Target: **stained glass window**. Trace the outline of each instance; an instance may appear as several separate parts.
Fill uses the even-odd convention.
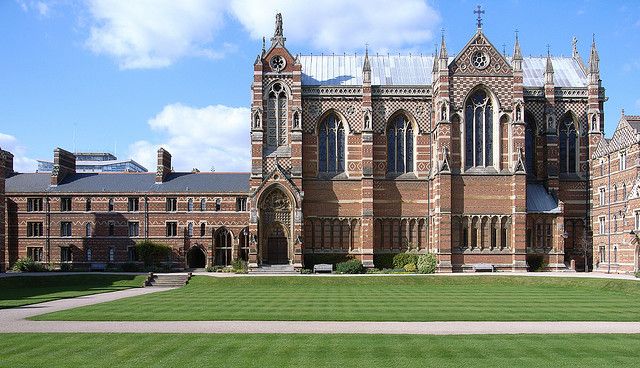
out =
[[[560,157],[559,156],[560,173],[576,173],[577,139],[577,133],[573,121],[568,114],[562,121],[560,125],[559,140],[559,151]]]
[[[483,166],[493,166],[493,108],[491,100],[484,90],[478,90],[468,99],[465,108],[465,133],[466,138],[465,142],[466,148],[465,167]]]
[[[391,121],[388,127],[387,138],[388,152],[387,161],[387,172],[401,174],[402,173],[413,172],[414,160],[414,133],[410,123],[404,115],[399,115]]]
[[[334,114],[329,114],[321,123],[319,127],[318,138],[319,139],[318,146],[318,168],[319,172],[328,172],[330,173],[343,172],[345,168],[345,130],[342,121]]]

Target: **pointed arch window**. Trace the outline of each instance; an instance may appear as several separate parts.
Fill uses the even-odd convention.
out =
[[[389,124],[387,132],[387,146],[388,150],[387,159],[387,172],[395,174],[400,174],[414,172],[414,132],[411,124],[405,115],[398,115]]]
[[[525,147],[526,169],[528,176],[534,176],[536,175],[535,171],[536,167],[535,158],[536,151],[535,132],[535,123],[527,113],[525,116],[526,131],[525,129]]]
[[[274,149],[287,144],[287,95],[284,86],[278,82],[272,85],[268,93],[267,108],[267,148]]]
[[[324,173],[337,173],[344,172],[345,168],[345,131],[343,122],[334,114],[330,114],[320,123],[318,134],[318,161],[319,159],[318,168],[319,172]]]
[[[566,115],[560,123],[559,138],[559,156],[560,173],[576,173],[577,161],[577,134],[574,123],[570,115]]]
[[[492,101],[484,90],[480,89],[473,93],[468,99],[465,105],[465,167],[472,167],[480,166],[485,167],[493,165],[493,110]]]

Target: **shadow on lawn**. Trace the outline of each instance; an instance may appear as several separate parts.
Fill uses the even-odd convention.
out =
[[[0,278],[0,309],[12,308],[49,301],[72,298],[93,294],[121,290],[133,287],[142,287],[143,275],[128,275],[80,274],[81,275],[21,276],[16,276]]]

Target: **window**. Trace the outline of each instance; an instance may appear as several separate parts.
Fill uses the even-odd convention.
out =
[[[634,213],[635,225],[635,230],[640,229],[640,210],[636,210]]]
[[[605,221],[605,217],[600,217],[599,220],[599,233],[601,234],[605,234],[606,232]]]
[[[91,206],[91,198],[87,198],[85,202],[85,210],[86,212],[90,212],[92,207]]]
[[[91,237],[92,235],[92,224],[89,222],[87,222],[85,226],[85,236],[87,237]]]
[[[287,143],[287,95],[282,84],[277,82],[273,84],[268,93],[267,108],[267,148],[273,150]]]
[[[42,262],[43,260],[43,248],[41,247],[27,247],[27,257],[36,262]]]
[[[599,202],[600,206],[604,206],[606,204],[605,193],[605,188],[600,188],[599,191]]]
[[[108,256],[109,262],[114,262],[115,258],[115,249],[114,247],[110,247],[108,252]]]
[[[43,199],[41,198],[28,198],[27,201],[27,211],[30,212],[39,212],[43,211]]]
[[[614,231],[612,232],[617,233],[618,230],[617,215],[614,215],[613,218]]]
[[[139,210],[139,198],[135,197],[131,197],[133,198],[128,198],[128,211],[131,212],[138,212]]]
[[[135,248],[133,247],[129,247],[127,250],[127,257],[129,262],[134,262],[137,260]]]
[[[72,223],[70,222],[61,222],[61,227],[60,236],[63,237],[68,237],[72,236]]]
[[[111,197],[108,201],[108,211],[110,212],[114,211],[114,199],[112,198]]]
[[[177,236],[177,222],[167,222],[166,225],[166,236],[169,237],[173,237]]]
[[[621,171],[626,169],[626,153],[625,151],[621,151],[619,154],[619,170]]]
[[[599,255],[600,263],[605,263],[606,261],[606,253],[605,246],[600,246],[599,249]]]
[[[618,196],[617,185],[614,184],[613,190],[614,194],[614,197],[613,202],[617,202],[618,200]]]
[[[200,226],[200,236],[203,237],[206,235],[206,225],[205,223],[201,223]]]
[[[622,200],[625,201],[626,201],[627,193],[626,187],[626,183],[623,183],[622,192]]]
[[[221,209],[221,199],[219,198],[217,198],[215,202],[215,211],[220,211]]]
[[[27,222],[27,237],[38,237],[43,236],[43,223],[41,222]]]
[[[187,210],[188,212],[192,212],[193,210],[193,199],[191,198],[188,199]]]
[[[138,237],[139,235],[139,222],[128,222],[129,236],[132,237]]]
[[[602,158],[600,161],[600,176],[603,176],[604,174],[604,161]]]
[[[194,231],[193,223],[191,222],[189,222],[187,226],[187,235],[188,237],[192,237],[193,235],[193,229]]]
[[[613,251],[613,261],[614,263],[618,263],[618,250],[617,246],[614,246]]]
[[[67,247],[61,247],[60,250],[60,261],[63,262],[72,262],[72,252],[71,247],[65,246]]]
[[[177,210],[177,198],[167,198],[166,201],[166,211],[171,212],[176,212]]]
[[[491,100],[484,90],[478,90],[467,100],[465,108],[465,167],[474,167],[478,166],[485,167],[493,165],[493,108]]]
[[[247,198],[245,197],[239,197],[241,198],[236,198],[236,211],[246,211],[247,209]]]
[[[63,212],[68,212],[72,210],[72,202],[71,197],[62,197],[60,200],[61,208],[60,206],[60,211]]]
[[[321,123],[318,130],[318,170],[322,173],[337,173],[344,172],[345,168],[345,132],[343,122],[334,114],[329,114]]]
[[[559,146],[559,150],[560,158],[559,156],[560,173],[576,173],[577,140],[577,134],[574,123],[571,117],[568,113],[560,123]]]
[[[200,211],[206,211],[206,199],[204,198],[203,197],[200,201]]]
[[[86,260],[88,261],[92,261],[92,250],[91,248],[87,248],[86,251]]]
[[[114,236],[115,234],[115,223],[113,221],[109,221],[108,224],[108,235],[110,236]]]
[[[551,230],[552,228],[550,223],[547,223],[546,226],[546,238],[545,247],[549,248],[552,247],[552,232]]]
[[[414,136],[411,124],[404,115],[399,115],[391,121],[388,127],[387,134],[387,147],[388,151],[387,160],[387,171],[390,173],[399,174],[413,172],[413,156]]]

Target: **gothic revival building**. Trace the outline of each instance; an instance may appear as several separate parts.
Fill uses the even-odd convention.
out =
[[[499,52],[483,32],[481,21],[465,46],[454,56],[449,56],[444,36],[435,55],[297,55],[286,48],[281,16],[277,15],[274,35],[255,60],[251,107],[251,172],[246,174],[172,173],[169,154],[159,150],[157,174],[76,174],[72,154],[57,150],[53,174],[8,174],[7,179],[7,246],[3,252],[7,266],[24,254],[56,262],[126,262],[130,246],[138,238],[151,238],[172,244],[174,264],[186,267],[229,263],[234,258],[246,258],[252,268],[267,264],[289,264],[298,269],[323,259],[353,257],[373,268],[381,255],[407,251],[436,254],[439,272],[464,272],[484,263],[505,271],[526,271],[528,267],[563,270],[591,265],[591,176],[601,166],[598,160],[613,143],[602,140],[604,91],[599,76],[599,58],[594,41],[588,63],[583,62],[574,43],[571,57],[523,57],[517,35],[512,56]]]

